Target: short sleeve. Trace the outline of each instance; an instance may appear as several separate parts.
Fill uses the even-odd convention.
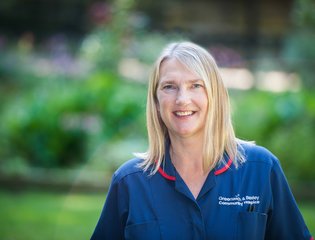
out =
[[[266,235],[265,239],[283,239],[290,240],[303,239],[308,240],[313,239],[311,236],[309,231],[298,208],[297,204],[291,191],[278,159],[274,159],[274,163],[271,174],[270,179],[271,186],[272,192],[272,200],[268,217]]]
[[[109,240],[116,239],[114,240],[124,239],[123,234],[124,236],[124,231],[126,219],[125,218],[127,211],[126,204],[127,198],[126,193],[122,184],[121,180],[117,179],[115,175],[114,175],[110,186],[104,206],[102,212],[95,229],[92,235],[91,240]]]

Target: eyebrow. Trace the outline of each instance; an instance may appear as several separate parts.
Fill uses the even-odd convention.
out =
[[[161,84],[172,84],[176,82],[176,80],[162,80],[159,82],[159,86]],[[204,80],[197,78],[199,79],[191,79],[184,82],[187,83],[194,83],[199,82],[201,82],[199,81],[204,82]]]

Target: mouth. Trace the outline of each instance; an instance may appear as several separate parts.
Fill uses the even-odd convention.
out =
[[[179,117],[182,117],[191,116],[196,112],[192,111],[175,111],[174,114]]]

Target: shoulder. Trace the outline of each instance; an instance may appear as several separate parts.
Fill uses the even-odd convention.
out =
[[[141,173],[145,172],[139,166],[139,165],[143,160],[139,158],[135,158],[131,159],[122,164],[115,172],[113,176],[113,180],[118,181],[119,181],[127,176],[134,174]]]
[[[257,177],[262,174],[265,178],[268,176],[284,176],[284,173],[282,169],[281,164],[277,157],[269,150],[265,147],[254,144],[254,143],[245,142],[240,145],[244,159],[244,163],[240,165],[241,172],[245,172],[256,175]]]
[[[247,142],[242,142],[240,145],[243,154],[246,162],[251,163],[259,163],[269,165],[272,167],[279,164],[279,161],[275,155],[265,147],[257,145],[253,143]]]

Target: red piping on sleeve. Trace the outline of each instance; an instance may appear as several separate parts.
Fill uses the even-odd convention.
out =
[[[225,166],[220,169],[217,170],[213,173],[216,175],[218,175],[228,170],[230,167],[233,161],[231,160],[233,159],[229,159],[229,160]]]

